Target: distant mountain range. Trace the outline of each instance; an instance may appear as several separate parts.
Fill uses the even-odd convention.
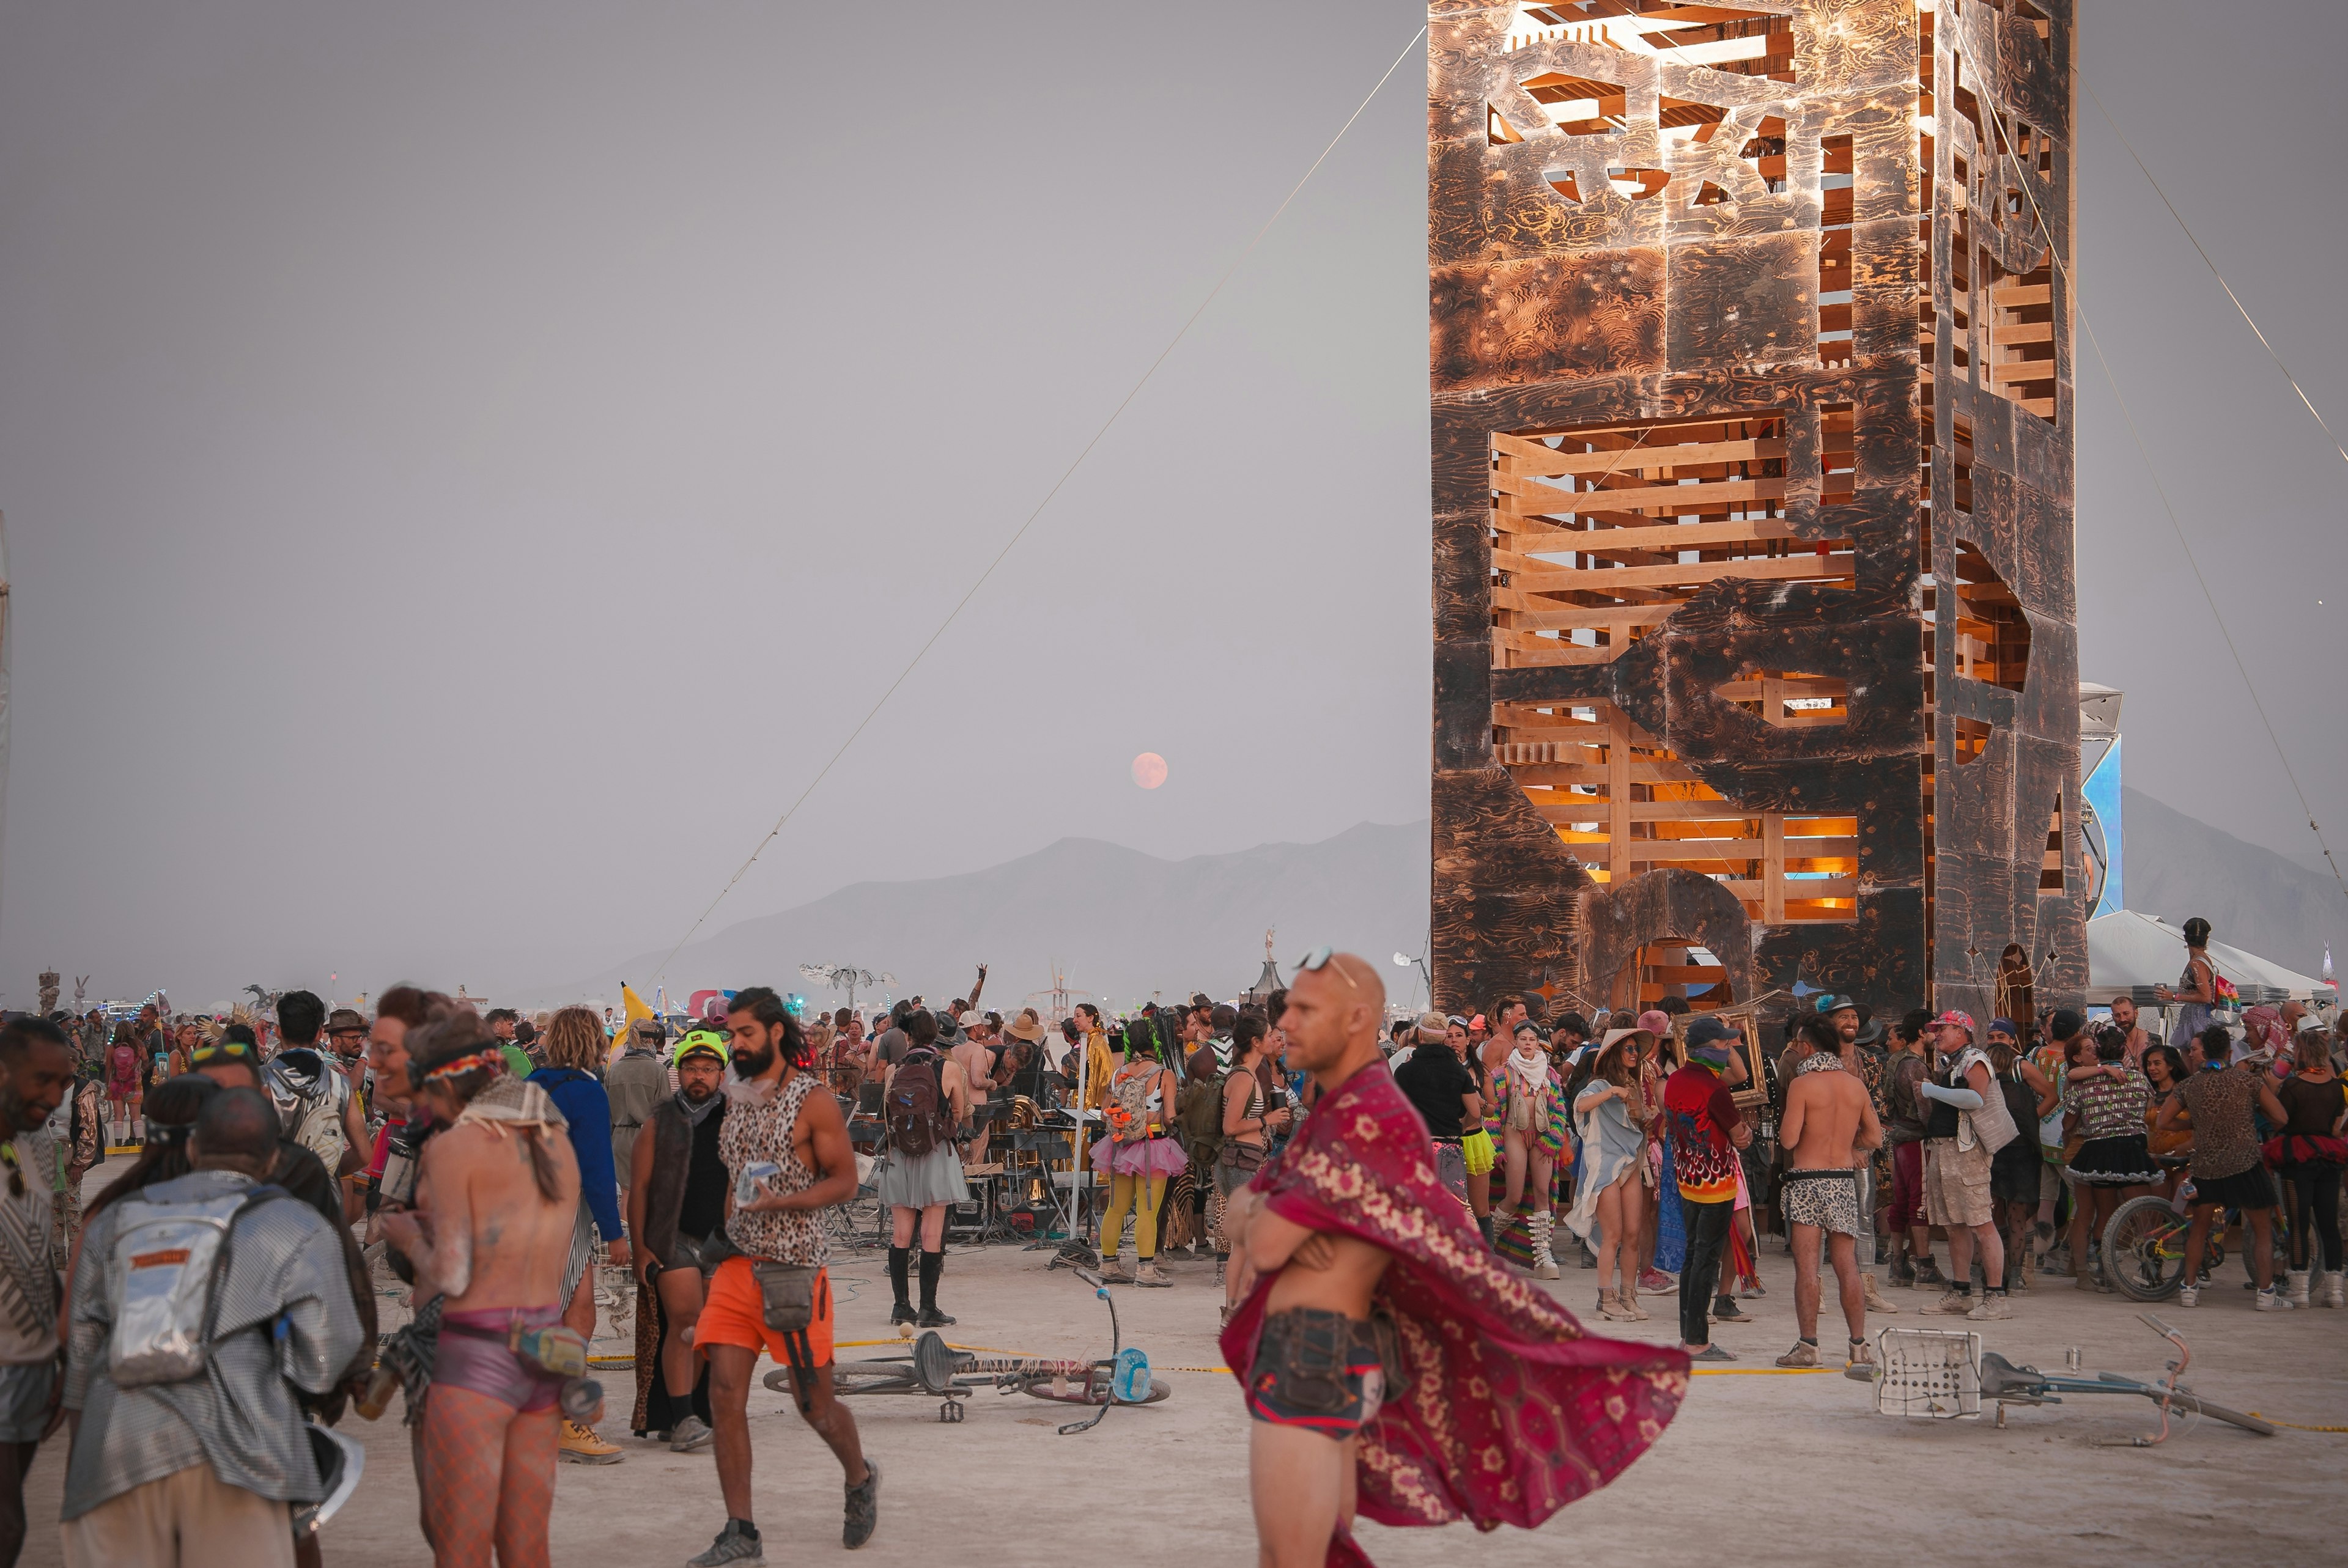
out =
[[[1416,976],[1389,963],[1393,952],[1419,953],[1426,940],[1429,886],[1429,825],[1362,825],[1316,845],[1270,844],[1240,852],[1169,861],[1101,841],[1071,837],[990,869],[916,882],[857,884],[784,913],[741,921],[680,952],[664,981],[674,1005],[697,988],[767,983],[831,1006],[845,999],[803,979],[800,963],[854,964],[897,976],[887,995],[922,994],[937,1001],[964,993],[979,961],[991,964],[986,1001],[1009,1006],[1051,985],[1055,963],[1073,989],[1123,1007],[1200,989],[1222,998],[1246,989],[1261,973],[1265,929],[1278,928],[1276,955],[1285,973],[1304,952],[1326,942],[1380,962],[1397,999],[1409,993]],[[2128,904],[2176,924],[2195,914],[2209,918],[2219,939],[2314,977],[2329,941],[2348,958],[2348,899],[2330,876],[2240,840],[2131,789],[2124,792]],[[651,952],[581,980],[525,993],[533,1005],[592,997],[615,1002],[623,979],[647,994],[661,954]]]
[[[2125,894],[2129,907],[2177,925],[2196,915],[2209,920],[2216,938],[2317,979],[2328,942],[2343,960],[2348,960],[2348,897],[2332,875],[2232,836],[2133,789],[2125,789],[2123,805],[2126,854]]]
[[[807,993],[812,1005],[845,1002],[801,978],[799,964],[854,965],[898,977],[888,995],[921,994],[939,1002],[965,993],[979,961],[991,965],[983,1001],[1003,1008],[1051,986],[1055,963],[1072,989],[1124,1006],[1203,990],[1220,998],[1243,991],[1262,972],[1266,928],[1277,928],[1276,955],[1284,974],[1303,953],[1326,943],[1380,962],[1398,999],[1416,977],[1390,964],[1395,951],[1418,954],[1426,942],[1429,890],[1429,825],[1425,822],[1397,826],[1364,824],[1316,845],[1269,844],[1241,852],[1169,861],[1101,841],[1071,837],[985,871],[914,882],[856,884],[790,911],[742,921],[682,950],[663,981],[673,1006],[695,989],[763,983]],[[662,954],[652,952],[574,983],[525,992],[531,1006],[592,997],[616,1003],[623,979],[646,995]]]

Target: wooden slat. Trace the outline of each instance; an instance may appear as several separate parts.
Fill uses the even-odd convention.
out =
[[[1567,713],[1543,712],[1534,704],[1497,703],[1493,711],[1493,722],[1497,724],[1572,732],[1595,743],[1602,743],[1604,736],[1604,719],[1589,720],[1575,718]],[[1589,703],[1560,703],[1551,705],[1559,707],[1592,706]]]
[[[1655,548],[1669,550],[1706,548],[1725,544],[1794,538],[1789,524],[1781,518],[1750,518],[1704,522],[1617,527],[1591,529],[1511,529],[1504,538],[1516,552]],[[1512,522],[1519,520],[1507,513],[1496,514]]]
[[[1683,600],[1660,595],[1646,596],[1657,600],[1651,604],[1623,604],[1580,609],[1549,599],[1537,597],[1509,586],[1495,584],[1490,591],[1494,610],[1547,616],[1585,614],[1591,618],[1582,620],[1562,619],[1517,622],[1521,627],[1538,626],[1545,630],[1611,626],[1620,621],[1639,626],[1660,624],[1679,609]]]
[[[2055,360],[2009,361],[1989,366],[1992,381],[2000,384],[2049,381],[2054,380],[2058,373]]]
[[[1512,611],[1511,627],[1519,630],[1606,630],[1614,632],[1617,650],[1627,642],[1631,628],[1653,625],[1666,620],[1676,605],[1665,605],[1650,610],[1626,606],[1610,610],[1568,610]]]
[[[1737,503],[1784,498],[1787,494],[1787,478],[1770,477],[1606,488],[1593,491],[1571,491],[1502,473],[1495,476],[1495,487],[1505,497],[1518,497],[1513,507],[1504,499],[1501,508],[1520,515],[1546,515],[1596,509],[1609,511],[1671,514],[1709,509]]]
[[[2015,323],[1993,326],[1991,335],[1992,343],[1999,345],[2054,342],[2054,324],[2049,322]]]
[[[1765,814],[1759,809],[1742,807],[1725,801],[1665,800],[1628,803],[1632,820],[1643,822],[1685,821],[1730,821],[1758,818]]]
[[[1992,300],[1998,308],[2012,309],[2051,303],[2051,284],[2008,284],[1992,289]]]
[[[1496,627],[1492,635],[1496,655],[1504,652],[1514,656],[1506,665],[1496,661],[1495,668],[1518,667],[1568,667],[1608,663],[1618,658],[1629,648],[1627,643],[1601,647],[1588,646]]]
[[[1519,783],[1529,787],[1560,787],[1570,785],[1604,785],[1609,774],[1602,763],[1543,761],[1517,763],[1505,756],[1500,759]],[[1632,783],[1700,783],[1693,768],[1684,764],[1660,762],[1633,756]]]
[[[1521,591],[1550,592],[1580,590],[1605,594],[1622,588],[1697,585],[1725,578],[1772,580],[1815,579],[1849,580],[1856,569],[1847,556],[1838,565],[1835,557],[1804,556],[1607,569],[1566,569],[1515,574],[1511,584]]]
[[[1833,897],[1853,897],[1858,893],[1858,877],[1852,876],[1787,880],[1783,885],[1787,902]],[[1728,880],[1723,884],[1736,897],[1766,900],[1766,889],[1762,882],[1748,880]]]
[[[1627,451],[1562,453],[1538,442],[1502,433],[1494,433],[1494,449],[1509,459],[1519,476],[1589,475],[1786,457],[1787,443],[1778,437],[1702,444],[1671,445],[1649,441]]]

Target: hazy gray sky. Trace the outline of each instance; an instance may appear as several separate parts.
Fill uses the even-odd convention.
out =
[[[23,1006],[40,965],[94,974],[93,991],[211,1001],[248,980],[372,990],[402,975],[481,991],[580,973],[675,939],[1051,483],[1420,24],[1407,3],[1121,6],[185,4],[0,5],[0,468],[17,615],[0,990]],[[1426,688],[1423,91],[1409,61],[1032,533],[719,913],[717,923],[797,905],[850,880],[966,871],[1078,833],[1176,856],[1424,815]],[[2082,297],[2316,808],[2348,847],[2336,683],[2342,469],[2090,106],[2082,106]],[[2326,72],[2348,37],[2348,6],[2102,2],[2082,25],[2085,70],[2325,411],[2348,423],[2338,280],[2344,220],[2326,160],[2348,115]],[[2079,466],[2083,672],[2127,690],[2130,778],[2147,792],[2289,855],[2312,849],[2097,369],[2082,363]],[[1139,792],[1126,769],[1145,748],[1169,759],[1166,787]]]

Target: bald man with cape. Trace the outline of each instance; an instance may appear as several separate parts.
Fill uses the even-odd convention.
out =
[[[1351,1001],[1315,973],[1300,973],[1282,1027],[1291,1036],[1291,1061],[1324,1079],[1322,1096],[1285,1150],[1253,1177],[1250,1208],[1294,1228],[1368,1245],[1388,1257],[1369,1300],[1384,1367],[1367,1416],[1354,1431],[1353,1491],[1361,1514],[1387,1525],[1438,1525],[1465,1518],[1485,1532],[1505,1523],[1529,1528],[1620,1474],[1661,1435],[1685,1394],[1688,1359],[1678,1348],[1591,1337],[1553,1297],[1505,1270],[1437,1177],[1428,1132],[1375,1050],[1375,1004],[1367,1009],[1369,1053],[1324,1046],[1317,1067],[1300,1006]],[[1260,1420],[1281,1420],[1277,1378],[1257,1364],[1280,1268],[1262,1273],[1221,1334],[1221,1348]],[[1367,1564],[1342,1514],[1327,1548],[1328,1565]],[[1337,982],[1359,964],[1357,993],[1376,989],[1375,972],[1349,955],[1317,954]]]

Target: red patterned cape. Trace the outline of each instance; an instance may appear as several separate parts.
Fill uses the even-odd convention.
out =
[[[1398,1327],[1406,1375],[1361,1436],[1356,1475],[1360,1514],[1386,1525],[1437,1525],[1465,1518],[1484,1531],[1506,1524],[1530,1527],[1618,1475],[1659,1437],[1685,1394],[1689,1362],[1680,1348],[1591,1337],[1554,1298],[1503,1268],[1436,1176],[1427,1130],[1382,1063],[1372,1064],[1318,1102],[1288,1147],[1252,1179],[1272,1212],[1297,1225],[1365,1239],[1394,1257],[1377,1293]],[[1272,1281],[1262,1277],[1221,1333],[1221,1351],[1241,1382],[1251,1366]],[[1342,1532],[1330,1551],[1331,1564],[1366,1562]]]

